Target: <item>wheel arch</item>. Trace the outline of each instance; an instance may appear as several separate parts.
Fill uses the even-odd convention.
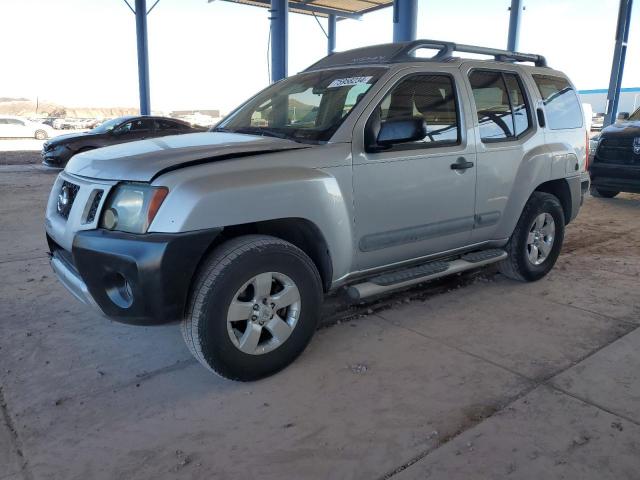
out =
[[[555,196],[559,200],[564,212],[565,225],[570,223],[573,217],[573,204],[571,190],[569,185],[566,179],[562,178],[545,182],[537,186],[534,191],[544,192]]]
[[[201,261],[215,248],[230,239],[245,235],[256,234],[269,235],[291,243],[308,255],[315,265],[321,277],[324,291],[327,292],[331,288],[333,276],[333,266],[331,254],[326,240],[319,227],[309,220],[295,217],[268,220],[236,225],[225,226],[220,234],[212,243],[202,257]]]

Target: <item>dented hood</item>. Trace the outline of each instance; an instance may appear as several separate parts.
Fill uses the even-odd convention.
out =
[[[221,132],[207,132],[163,137],[121,144],[97,149],[75,155],[68,163],[64,170],[72,174],[90,178],[109,180],[122,180],[148,182],[164,172],[191,165],[232,158],[293,149],[308,148],[308,146],[289,140],[277,138]]]

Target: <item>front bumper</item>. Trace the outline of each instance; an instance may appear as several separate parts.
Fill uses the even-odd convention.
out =
[[[593,187],[608,190],[635,193],[640,193],[640,166],[634,165],[622,165],[595,163],[590,167],[591,179],[591,183]]]
[[[59,146],[49,150],[43,149],[41,152],[42,162],[45,166],[57,168],[63,168],[69,160],[73,155],[73,151],[68,148],[64,146]]]
[[[74,238],[71,253],[64,250],[47,235],[51,254],[51,264],[60,281],[75,297],[113,319],[125,323],[140,325],[160,324],[178,320],[183,317],[193,276],[202,257],[221,230],[213,229],[177,234],[148,233],[142,235],[96,229],[77,232]]]

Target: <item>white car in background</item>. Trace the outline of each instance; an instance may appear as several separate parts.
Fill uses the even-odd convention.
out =
[[[34,138],[40,140],[44,140],[55,135],[54,130],[47,125],[40,123],[33,122],[25,118],[16,116],[0,116],[0,138]]]

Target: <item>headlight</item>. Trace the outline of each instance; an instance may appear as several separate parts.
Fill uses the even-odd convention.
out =
[[[116,230],[134,233],[145,233],[158,211],[168,192],[167,187],[154,187],[144,184],[135,184],[131,183],[118,185],[110,196],[101,217],[101,227],[111,230]]]

